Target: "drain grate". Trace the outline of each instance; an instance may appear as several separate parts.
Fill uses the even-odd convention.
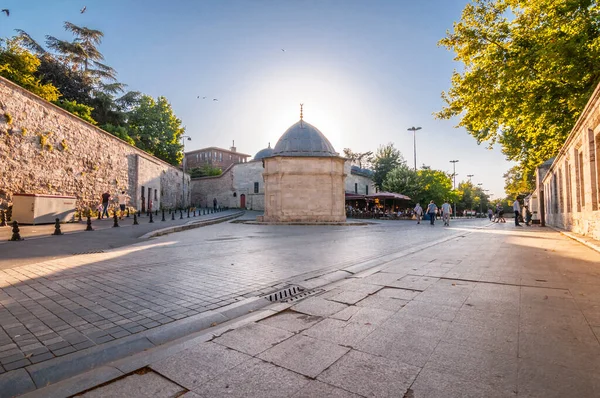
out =
[[[91,254],[104,253],[104,250],[89,250],[91,251],[79,252],[72,253],[72,255],[82,255]]]
[[[263,297],[272,302],[286,302],[301,295],[304,297],[307,295],[303,288],[296,286],[292,286],[270,294]]]

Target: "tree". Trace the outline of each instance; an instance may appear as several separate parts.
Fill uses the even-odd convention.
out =
[[[97,122],[92,118],[91,113],[93,108],[83,104],[79,104],[75,101],[58,100],[53,102],[56,105],[79,117],[84,120],[92,124],[97,124]]]
[[[350,160],[352,165],[358,166],[360,168],[368,168],[371,164],[372,151],[363,152],[363,153],[358,152],[354,152],[349,148],[344,148],[343,152],[345,157]]]
[[[427,204],[432,199],[439,207],[446,199],[452,202],[456,200],[456,195],[452,189],[452,180],[445,172],[438,170],[433,170],[429,168],[423,168],[417,171],[422,190],[413,200],[417,202]]]
[[[378,148],[373,163],[374,175],[373,179],[376,186],[382,189],[383,185],[388,173],[405,162],[399,150],[395,148],[393,143],[388,143],[387,145],[383,145]]]
[[[535,167],[557,153],[600,79],[600,69],[596,67],[600,62],[600,8],[596,0],[472,0],[464,8],[461,19],[439,44],[454,52],[456,60],[463,63],[464,70],[453,73],[450,90],[441,94],[446,106],[435,116],[442,118],[460,117],[458,127],[463,127],[480,142],[499,143],[508,159],[519,163],[520,175],[531,191]]]
[[[180,164],[183,158],[182,147],[180,140],[185,130],[181,125],[181,120],[176,117],[170,105],[165,97],[158,97],[156,101],[151,96],[143,95],[140,99],[139,105],[127,114],[128,128],[129,134],[134,141],[137,147],[165,161],[174,165]]]
[[[508,196],[513,198],[519,195],[523,195],[527,194],[531,192],[531,187],[534,183],[533,178],[535,176],[525,176],[523,171],[519,165],[516,165],[509,169],[503,176],[505,179],[505,191]]]
[[[221,168],[208,164],[206,164],[201,167],[190,168],[192,169],[186,171],[192,176],[190,177],[200,177],[213,176],[217,176],[222,174],[222,172]]]
[[[54,101],[58,100],[60,93],[56,87],[49,83],[43,83],[35,75],[40,65],[39,59],[24,48],[20,46],[18,40],[10,39],[0,41],[0,75],[48,101]]]
[[[421,197],[423,191],[423,187],[418,172],[409,167],[405,164],[401,164],[387,174],[383,184],[383,189],[386,191],[398,193],[408,196],[416,203],[417,198]]]

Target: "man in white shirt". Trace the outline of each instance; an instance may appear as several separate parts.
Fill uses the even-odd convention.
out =
[[[128,199],[131,197],[124,192],[126,191],[122,191],[121,194],[118,195],[118,199],[121,212],[120,217],[120,219],[122,219],[125,212],[126,207]]]
[[[513,203],[513,208],[515,215],[515,226],[521,226],[519,222],[520,209],[520,205],[517,197],[515,200]]]
[[[423,214],[423,210],[419,203],[417,203],[414,209],[414,213],[417,220],[417,224],[420,224],[421,219]]]
[[[442,216],[444,223],[445,226],[449,226],[450,217],[451,211],[451,207],[447,200],[446,199],[444,203],[442,206]]]

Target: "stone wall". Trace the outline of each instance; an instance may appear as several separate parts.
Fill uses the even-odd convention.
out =
[[[277,157],[265,158],[265,170],[263,175],[265,182],[265,208],[264,221],[271,222],[343,222],[346,218],[344,205],[345,201],[344,189],[345,185],[344,159],[336,157]]]
[[[362,195],[366,195],[375,193],[375,186],[373,180],[370,178],[361,174],[351,171],[351,161],[346,161],[344,168],[346,176],[345,185],[345,191]]]
[[[248,163],[235,165],[233,173],[233,185],[237,198],[236,207],[241,207],[242,198],[245,198],[245,209],[264,211],[264,187],[263,172],[264,170],[262,161],[258,161],[252,161]],[[258,192],[255,192],[255,184],[258,183]]]
[[[0,207],[4,208],[10,205],[13,193],[32,193],[56,195],[72,195],[78,198],[78,207],[95,207],[100,201],[101,194],[107,191],[114,195],[124,189],[132,198],[131,205],[141,210],[141,188],[151,188],[154,208],[173,206],[182,203],[182,171],[136,148],[0,77],[0,170],[2,175],[0,181]],[[158,193],[154,201],[154,189]],[[189,187],[189,174],[186,181]]]
[[[548,168],[542,167],[538,170],[537,189],[539,205],[544,204],[545,222],[549,225],[565,229],[600,240],[600,138],[600,84],[594,92],[567,140],[552,163]]]
[[[193,178],[191,182],[191,203],[196,206],[203,207],[212,207],[215,197],[220,206],[231,207],[237,207],[237,198],[233,196],[233,170],[236,165],[232,165],[224,171],[220,176]]]

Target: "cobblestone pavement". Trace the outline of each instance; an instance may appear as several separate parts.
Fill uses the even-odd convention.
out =
[[[239,320],[237,326],[224,326],[189,340],[177,350],[157,348],[148,361],[130,358],[110,366],[118,377],[144,366],[144,370],[85,393],[84,397],[120,396],[249,397],[409,397],[413,398],[518,397],[560,398],[600,396],[600,254],[549,229],[517,227],[508,224],[495,224],[373,268],[327,286],[322,293],[291,304],[280,304],[248,316],[246,323]],[[427,239],[433,231],[422,230],[417,234]],[[138,365],[125,371],[127,361]]]
[[[12,233],[10,227],[0,227],[0,270],[49,260],[80,253],[105,250],[137,243],[139,237],[149,232],[166,227],[184,224],[188,222],[215,218],[236,212],[234,209],[229,211],[207,214],[200,216],[187,218],[187,214],[177,213],[174,221],[168,213],[164,214],[166,221],[162,222],[160,214],[153,217],[153,223],[149,223],[149,217],[142,215],[139,219],[139,225],[133,226],[133,216],[119,221],[120,228],[113,228],[113,219],[92,220],[94,231],[84,232],[86,226],[85,222],[61,224],[61,229],[65,235],[61,236],[53,236],[54,225],[47,225],[25,226],[21,227],[21,236],[26,240],[17,242],[8,241]]]
[[[169,235],[104,253],[73,256],[0,270],[0,373],[13,370],[117,339],[236,302],[246,297],[268,292],[292,277],[317,271],[338,268],[394,252],[401,249],[444,237],[463,233],[460,228],[445,228],[441,226],[417,225],[407,221],[388,221],[366,226],[340,227],[251,225],[226,223]],[[457,227],[470,228],[486,224],[483,220],[471,220],[453,223]]]

